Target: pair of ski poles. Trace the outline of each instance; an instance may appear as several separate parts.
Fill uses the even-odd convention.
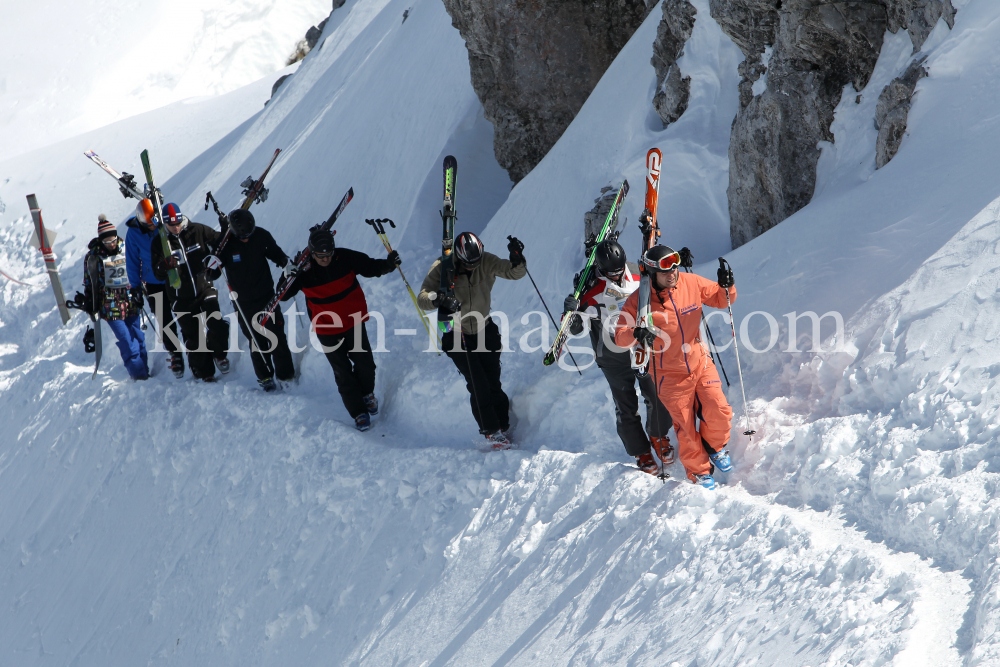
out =
[[[436,334],[432,334],[426,315],[420,307],[417,298],[408,281],[402,271],[401,266],[397,265],[396,267],[405,285],[409,295],[417,311],[421,321],[424,326],[429,338],[435,340],[435,350],[440,357],[440,351]],[[391,228],[395,228],[395,223],[390,219],[367,219],[364,221],[373,228],[388,253],[393,252],[384,227],[384,223],[388,223]]]

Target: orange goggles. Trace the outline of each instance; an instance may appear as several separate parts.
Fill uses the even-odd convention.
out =
[[[680,264],[680,257],[679,253],[675,252],[661,258],[657,261],[651,260],[643,255],[643,263],[650,268],[665,272],[675,270]]]

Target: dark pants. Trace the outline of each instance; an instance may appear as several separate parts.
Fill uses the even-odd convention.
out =
[[[187,303],[177,302],[173,305],[178,318],[178,323],[188,355],[188,363],[195,378],[201,379],[213,377],[215,373],[213,358],[226,359],[229,334],[229,322],[221,318],[217,295],[213,294]],[[206,317],[207,332],[202,346],[202,335],[205,331],[199,315],[203,313]]]
[[[455,364],[465,379],[467,388],[470,393],[470,404],[481,433],[488,434],[501,429],[506,430],[510,427],[509,408],[509,399],[503,390],[500,379],[501,371],[500,357],[502,348],[502,339],[497,325],[489,318],[484,331],[473,334],[460,334],[465,343],[456,351],[454,338],[459,329],[446,333],[442,337],[442,346],[448,356]],[[484,346],[487,351],[476,351],[480,346],[479,336],[484,336]]]
[[[617,432],[628,454],[636,456],[650,451],[650,437],[662,437],[667,435],[672,425],[672,418],[657,396],[651,373],[647,373],[643,378],[639,379],[639,385],[646,407],[646,424],[644,433],[638,409],[638,400],[635,390],[636,375],[630,364],[630,355],[626,353],[614,353],[604,350],[598,365],[606,377],[612,393],[616,416]]]
[[[238,319],[241,330],[250,343],[250,354],[255,374],[258,379],[275,378],[285,381],[293,379],[295,372],[292,356],[285,336],[283,315],[280,308],[276,308],[272,316],[263,328],[274,335],[278,341],[274,343],[255,330],[252,335],[242,315]],[[267,303],[239,303],[242,313],[252,322],[258,313],[266,309]]]
[[[345,406],[352,418],[368,411],[362,398],[374,391],[376,370],[371,346],[367,334],[365,323],[361,322],[352,329],[340,334],[332,335],[317,334],[317,338],[324,348],[324,352],[333,370],[338,389]],[[356,335],[360,336],[360,341],[355,340]]]
[[[157,319],[157,337],[163,341],[164,348],[172,354],[178,351],[178,347],[173,340],[178,338],[177,323],[173,321],[172,306],[168,296],[166,283],[145,283],[145,290],[152,310]],[[172,337],[163,335],[164,326],[172,333]]]

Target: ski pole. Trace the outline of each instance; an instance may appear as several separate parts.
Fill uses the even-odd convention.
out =
[[[555,328],[558,330],[559,326],[556,322],[532,276],[525,265],[527,275],[540,299]],[[567,348],[567,350],[579,374],[582,376],[582,372],[571,351]],[[508,240],[512,240],[512,236],[508,235]]]
[[[746,425],[747,430],[743,433],[749,437],[757,432],[750,428],[748,409],[741,367],[739,359],[734,320],[729,293],[729,288],[724,288],[726,293],[728,308],[733,336],[733,341],[743,400]],[[720,266],[719,271],[720,277],[724,273],[732,274],[731,267],[724,258],[719,257]]]
[[[234,305],[237,312],[247,328],[250,351],[252,356],[255,347],[265,366],[270,371],[273,377],[274,371],[272,366],[263,352],[257,344],[253,329],[245,315],[237,299],[237,295],[233,290],[228,279],[228,272],[223,269],[223,274],[229,294],[229,296]]]
[[[364,221],[372,227],[383,244],[387,252],[391,253],[393,250],[385,232],[383,223],[388,222],[391,228],[395,228],[394,222],[390,219],[367,219]],[[423,311],[419,306],[417,298],[408,281],[402,271],[400,265],[395,268],[398,270],[414,305],[429,337],[432,335],[430,327]],[[441,353],[437,344],[438,340],[436,335],[434,334],[435,348],[439,357]]]
[[[702,312],[701,320],[705,327],[706,332],[710,341],[711,346],[709,350],[713,362],[718,364],[722,371],[727,387],[731,386],[728,376],[722,363],[721,358],[717,351],[718,349],[714,341],[714,338],[705,320],[704,312]],[[691,273],[690,267],[684,266],[684,268],[686,273]]]

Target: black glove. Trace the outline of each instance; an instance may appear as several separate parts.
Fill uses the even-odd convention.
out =
[[[689,268],[693,266],[693,258],[690,251],[688,247],[684,247],[679,251],[680,261],[680,266],[685,268]]]
[[[394,250],[389,253],[386,259],[392,264],[393,268],[392,270],[401,265],[401,260],[398,251]]]
[[[144,307],[144,297],[143,292],[141,287],[132,288],[131,293],[132,298],[136,304],[136,307],[140,309]]]
[[[577,311],[580,305],[580,301],[574,298],[572,294],[566,297],[564,301],[564,312],[568,312]]]
[[[646,327],[637,326],[633,330],[633,334],[636,340],[642,345],[648,348],[652,349],[653,344],[656,339],[655,333]]]
[[[87,330],[86,330],[82,340],[85,349],[85,353],[93,353],[96,349],[94,329],[88,326]]]
[[[160,259],[157,264],[157,269],[160,271],[165,272],[169,270],[177,268],[178,265],[177,258],[172,255],[171,256]]]
[[[438,292],[434,300],[432,300],[432,305],[436,306],[445,313],[449,315],[460,311],[461,307],[461,304],[455,296],[448,296],[441,292]]]
[[[718,282],[719,286],[725,289],[734,286],[734,277],[731,269],[723,268],[719,268],[717,272]]]
[[[525,262],[525,259],[522,253],[525,247],[523,243],[519,241],[516,237],[508,236],[509,243],[507,247],[509,252],[509,258],[511,262],[515,267]]]

